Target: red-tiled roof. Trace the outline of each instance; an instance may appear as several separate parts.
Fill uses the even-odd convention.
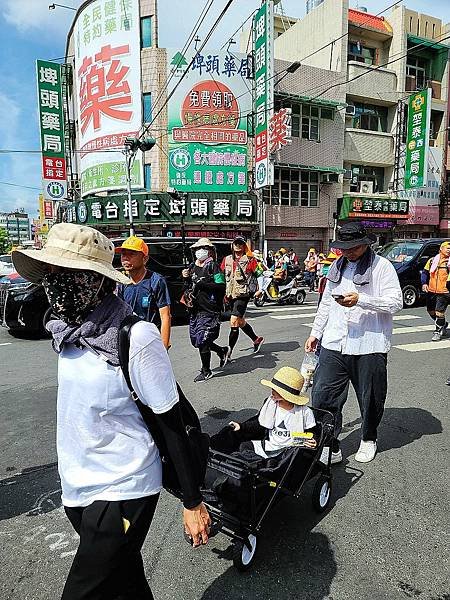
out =
[[[385,21],[384,17],[381,17],[357,10],[349,8],[348,13],[348,20],[355,24],[365,27],[367,27],[379,30],[379,31],[391,33],[392,29],[389,24]]]

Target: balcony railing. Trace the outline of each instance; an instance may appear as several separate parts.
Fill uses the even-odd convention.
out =
[[[410,92],[419,91],[423,89],[431,88],[432,92],[432,98],[434,99],[441,100],[442,85],[441,82],[433,80],[427,80],[424,86],[420,84],[424,82],[418,82],[416,76],[406,75],[406,80],[405,87],[406,91],[412,91]]]

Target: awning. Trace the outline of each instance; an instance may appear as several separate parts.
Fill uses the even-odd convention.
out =
[[[411,34],[407,34],[407,39],[415,45],[422,45],[425,49],[425,47],[433,49],[439,51],[444,51],[444,50],[448,52],[450,50],[449,46],[442,43],[417,36]],[[421,49],[416,49],[419,50]]]
[[[275,93],[275,98],[287,99],[301,103],[307,103],[319,106],[334,108],[341,106],[345,106],[345,102],[339,102],[325,99],[321,98],[316,98],[313,96],[304,96],[282,92],[277,90]]]
[[[297,164],[276,162],[274,166],[281,168],[289,168],[301,170],[305,170],[319,172],[343,173],[345,170],[340,168],[334,167],[326,167],[305,165],[301,165]]]

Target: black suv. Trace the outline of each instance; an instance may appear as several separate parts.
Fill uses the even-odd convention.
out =
[[[389,260],[394,266],[397,272],[402,290],[404,307],[413,307],[423,296],[421,281],[421,272],[429,259],[439,253],[440,244],[448,238],[430,238],[428,239],[413,239],[395,240],[383,247],[379,254]]]
[[[16,273],[0,280],[0,323],[9,328],[12,333],[21,333],[41,336],[46,334],[45,323],[49,316],[49,305],[42,285],[29,283]],[[171,308],[172,316],[176,319],[184,319],[187,315],[184,305],[180,303],[183,285],[181,273],[184,266],[183,259],[183,248],[181,238],[154,237],[142,237],[150,248],[148,268],[164,276],[167,282],[172,303]],[[231,241],[224,239],[211,239],[215,246],[219,265],[222,260],[231,250]],[[194,259],[189,248],[198,238],[186,238],[186,247],[187,261],[190,262]],[[120,256],[118,253],[114,260],[114,267],[121,268]],[[122,245],[124,238],[111,240],[116,247]]]

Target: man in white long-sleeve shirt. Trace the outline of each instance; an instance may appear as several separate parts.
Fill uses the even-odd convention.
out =
[[[332,463],[341,462],[342,456],[337,439],[342,427],[342,409],[347,397],[345,391],[350,381],[355,390],[360,408],[362,421],[360,447],[354,459],[360,462],[369,462],[375,457],[377,446],[377,429],[382,417],[387,393],[387,354],[391,346],[392,326],[392,316],[402,308],[402,293],[395,269],[388,260],[375,254],[369,245],[374,241],[358,221],[343,225],[331,247],[341,249],[343,255],[330,269],[325,290],[310,335],[304,347],[307,352],[315,351],[320,339],[321,345],[319,365],[315,372],[312,393],[312,403],[314,407],[330,410],[336,417],[335,440],[332,446]]]

